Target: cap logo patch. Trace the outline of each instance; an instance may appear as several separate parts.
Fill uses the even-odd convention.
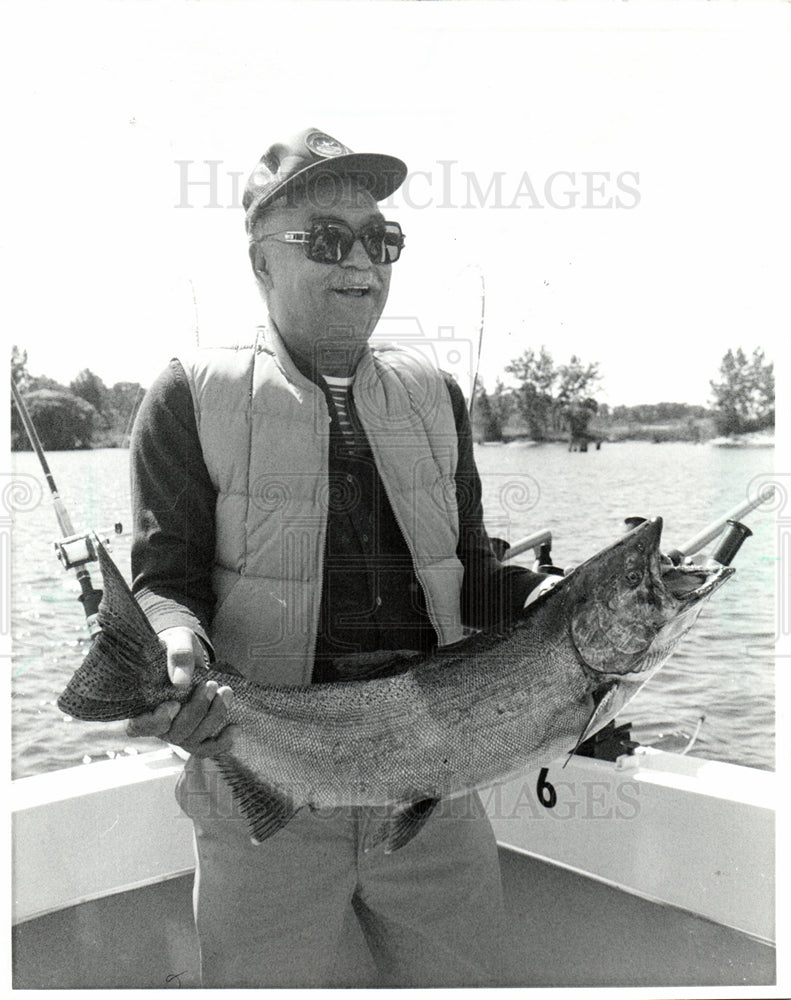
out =
[[[323,158],[329,158],[349,153],[351,151],[337,140],[333,138],[325,133],[316,131],[309,134],[304,140],[307,148],[314,154]]]

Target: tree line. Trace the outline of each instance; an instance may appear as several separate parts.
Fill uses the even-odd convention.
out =
[[[480,383],[475,387],[474,432],[479,441],[503,441],[506,437],[523,436],[539,441],[573,438],[581,442],[609,437],[611,428],[673,424],[680,428],[674,436],[697,440],[708,435],[700,429],[706,421],[718,435],[736,435],[775,426],[775,386],[773,366],[758,347],[749,355],[741,348],[729,349],[720,362],[718,378],[711,381],[712,404],[710,408],[674,402],[610,407],[595,398],[602,378],[598,362],[586,362],[573,354],[567,363],[557,364],[545,346],[536,351],[531,348],[505,366],[511,385],[499,379],[491,393]],[[90,368],[83,369],[67,387],[46,376],[32,376],[27,369],[27,352],[14,345],[11,356],[12,375],[21,391],[46,450],[125,446],[145,389],[137,382],[118,382],[109,388]],[[11,442],[13,450],[29,448],[24,429],[12,403]]]
[[[109,387],[88,368],[82,370],[67,387],[48,376],[32,376],[27,369],[27,352],[14,345],[11,354],[11,374],[22,395],[45,450],[65,450],[102,447],[121,447],[127,445],[131,426],[144,393],[143,387],[137,382],[118,382]],[[23,450],[31,448],[15,406],[12,402],[11,423],[11,450]]]
[[[506,437],[527,436],[537,441],[566,438],[582,442],[610,437],[614,428],[630,428],[633,435],[663,440],[658,428],[663,425],[675,425],[669,437],[696,440],[715,435],[731,436],[774,427],[775,411],[775,388],[773,364],[767,361],[762,349],[756,348],[749,357],[742,348],[729,349],[720,362],[718,378],[710,381],[712,405],[708,407],[676,402],[610,407],[597,401],[596,396],[601,376],[598,363],[584,361],[574,354],[566,364],[556,364],[546,346],[537,351],[530,349],[506,365],[505,372],[512,377],[510,386],[498,379],[491,393],[480,383],[476,386],[474,410],[474,431],[479,441],[503,441]],[[655,429],[642,435],[637,432],[640,427]]]

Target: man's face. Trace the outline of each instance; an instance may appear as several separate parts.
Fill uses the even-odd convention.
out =
[[[372,196],[349,181],[339,181],[311,197],[310,192],[295,205],[270,208],[256,225],[254,232],[257,239],[251,254],[256,275],[264,290],[269,311],[289,351],[326,374],[352,374],[385,305],[389,289],[391,266],[372,263],[360,241],[356,240],[348,256],[339,263],[327,264],[308,260],[302,245],[282,242],[282,238],[261,238],[263,234],[280,233],[291,230],[308,230],[315,219],[331,219],[344,222],[356,233],[367,223],[384,220]]]

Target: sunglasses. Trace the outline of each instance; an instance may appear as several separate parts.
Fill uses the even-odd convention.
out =
[[[260,238],[283,237],[283,241],[303,245],[308,259],[320,263],[333,264],[341,262],[349,255],[356,240],[360,240],[371,262],[375,264],[391,264],[398,260],[406,238],[397,222],[377,221],[369,223],[356,232],[344,222],[330,219],[319,219],[312,222],[310,230],[263,234]]]

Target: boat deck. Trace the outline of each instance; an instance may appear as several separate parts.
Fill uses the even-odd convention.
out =
[[[512,918],[514,968],[500,985],[531,987],[626,986],[749,986],[773,984],[775,980],[775,949],[744,934],[670,906],[658,904],[521,853],[501,848],[501,864],[507,905]],[[142,888],[89,902],[24,922],[13,929],[13,987],[18,988],[157,988],[197,986],[198,957],[191,912],[191,874]],[[361,987],[377,985],[363,942],[351,926],[349,954],[339,963],[331,986]]]

